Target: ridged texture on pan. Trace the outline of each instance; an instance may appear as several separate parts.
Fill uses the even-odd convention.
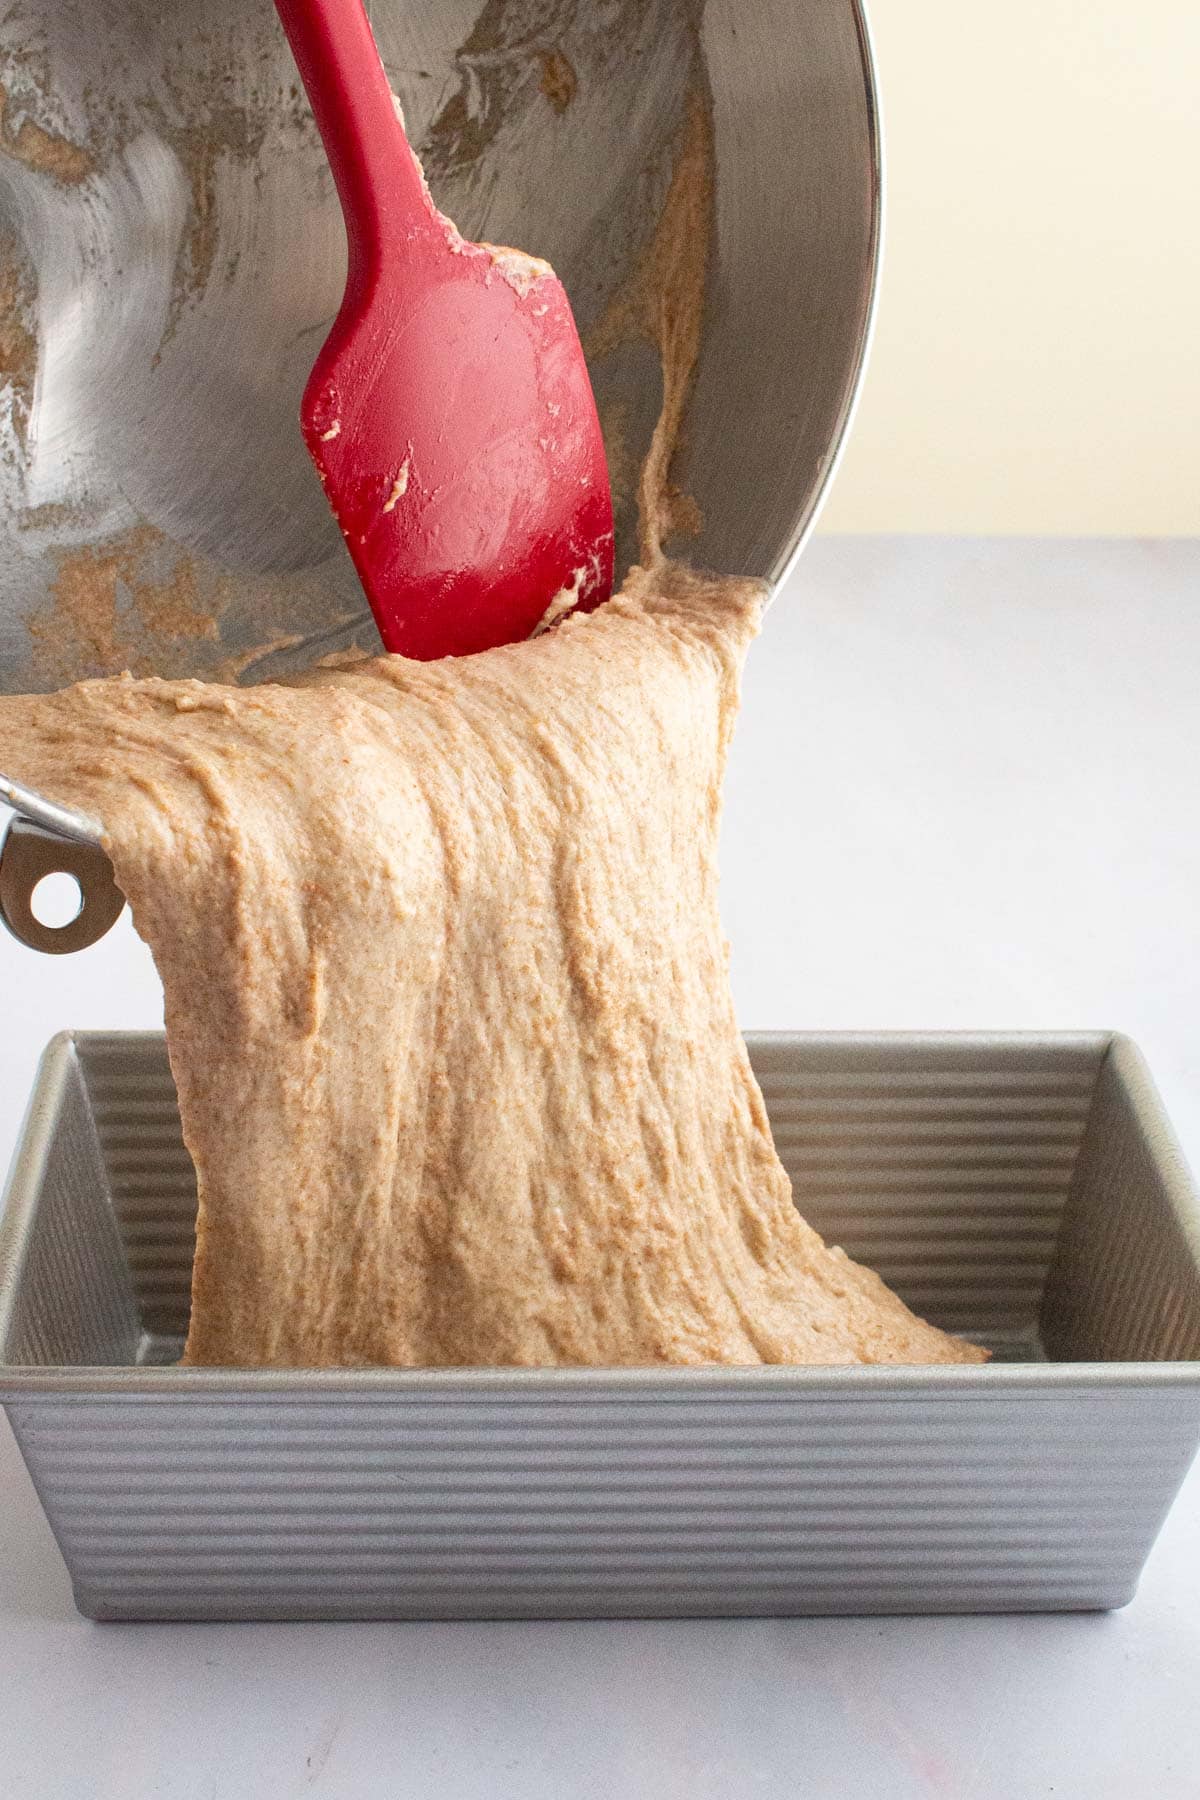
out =
[[[85,1039],[82,1048],[89,1097],[143,1329],[153,1337],[180,1338],[185,1334],[189,1310],[196,1209],[196,1175],[182,1138],[176,1094],[162,1039],[96,1035]]]
[[[1171,1395],[1128,1388],[1097,1406],[1086,1380],[1040,1395],[1004,1371],[986,1395],[931,1379],[923,1392],[856,1392],[821,1371],[761,1380],[672,1370],[626,1380],[497,1376],[481,1391],[452,1377],[380,1399],[286,1396],[97,1401],[85,1410],[59,1398],[14,1418],[85,1611],[103,1617],[417,1617],[1008,1609],[1115,1605],[1129,1598],[1150,1539],[1181,1477],[1196,1435],[1197,1396],[1191,1396],[1189,1440]]]
[[[1043,1304],[1042,1330],[1052,1354],[1060,1359],[1093,1357],[1107,1360],[1200,1359],[1200,1224],[1193,1181],[1159,1109],[1143,1060],[1133,1043],[1117,1037],[1102,1069]]]
[[[1083,1133],[1102,1052],[1093,1038],[1053,1049],[1017,1038],[1004,1051],[982,1057],[970,1036],[919,1052],[863,1036],[794,1037],[752,1039],[752,1061],[766,1101],[778,1154],[792,1179],[797,1204],[816,1229],[873,1269],[918,1313],[948,1330],[1000,1338],[1009,1333],[1031,1334]]]
[[[122,1336],[132,1357],[139,1322],[126,1307],[117,1233],[104,1231],[96,1145],[109,1163],[113,1201],[132,1247],[143,1324],[181,1332],[190,1205],[160,1039],[86,1036],[47,1057],[0,1239],[0,1389],[86,1612],[105,1618],[610,1616],[1091,1608],[1125,1602],[1200,1437],[1200,1365],[1165,1360],[1196,1352],[1197,1200],[1135,1052],[1102,1038],[754,1037],[750,1048],[803,1199],[828,1230],[840,1205],[848,1248],[861,1252],[878,1223],[855,1214],[845,1174],[868,1139],[912,1220],[895,1228],[903,1246],[921,1229],[936,1253],[939,1208],[921,1211],[900,1176],[909,1120],[950,1119],[968,1093],[977,1118],[993,1096],[1019,1094],[1035,1140],[1050,1110],[1074,1117],[1079,1082],[1097,1093],[1041,1315],[1046,1345],[1059,1355],[1145,1357],[1141,1367],[866,1369],[285,1373],[148,1370],[15,1370],[18,1361],[105,1360]],[[988,1332],[1020,1331],[1025,1307],[994,1306],[986,1253],[972,1249],[958,1282]],[[1137,1244],[1137,1278],[1110,1280],[1115,1251]],[[948,1132],[941,1153],[973,1193],[960,1141]],[[938,1193],[936,1137],[923,1151]],[[95,1096],[99,1138],[91,1134],[87,1093]],[[141,1141],[146,1161],[118,1154]],[[797,1119],[780,1118],[790,1093]]]
[[[110,1201],[104,1161],[82,1069],[67,1043],[59,1039],[44,1060],[9,1180],[9,1203],[0,1210],[0,1381],[4,1364],[59,1365],[122,1365],[138,1358],[142,1329],[124,1255],[121,1224]]]
[[[1101,1059],[1100,1040],[1086,1038],[1054,1051],[1021,1041],[981,1062],[969,1038],[919,1057],[878,1039],[845,1036],[821,1039],[771,1034],[750,1038],[751,1059],[765,1098],[778,1150],[804,1213],[823,1236],[875,1270],[918,1312],[947,1328],[1003,1340],[1007,1333],[1030,1338]],[[186,1332],[196,1181],[180,1133],[169,1067],[158,1041],[89,1034],[82,1044],[88,1087],[145,1330],[171,1339]]]

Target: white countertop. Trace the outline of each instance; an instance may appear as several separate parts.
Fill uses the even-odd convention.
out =
[[[62,1564],[5,1424],[0,1427],[0,1793],[68,1800],[273,1800],[287,1796],[556,1800],[741,1800],[754,1794],[1000,1800],[1046,1795],[1194,1800],[1200,1737],[1200,1467],[1190,1475],[1131,1606],[1118,1615],[1009,1618],[447,1625],[94,1626],[75,1615]],[[733,758],[723,850],[725,914],[741,1016],[746,1027],[1120,1027],[1141,1042],[1194,1166],[1200,1156],[1200,544],[819,539],[769,617],[746,681],[746,712]],[[0,1164],[8,1158],[40,1046],[60,1026],[141,1027],[161,1022],[154,972],[125,920],[106,942],[78,958],[41,959],[0,935]]]

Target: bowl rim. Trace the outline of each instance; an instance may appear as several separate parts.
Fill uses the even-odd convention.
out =
[[[808,506],[797,522],[794,533],[764,577],[769,589],[768,605],[793,572],[816,527],[840,467],[859,406],[863,385],[875,338],[886,229],[886,154],[877,60],[866,0],[849,0],[858,39],[864,85],[872,185],[870,219],[870,242],[864,314],[857,350],[849,370],[843,401],[819,482],[810,496]]]

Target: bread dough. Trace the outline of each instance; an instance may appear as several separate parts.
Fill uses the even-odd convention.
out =
[[[824,1244],[796,1212],[734,1017],[717,906],[716,842],[723,772],[745,651],[759,624],[761,588],[660,564],[591,617],[569,616],[536,640],[442,663],[343,657],[290,684],[247,688],[126,678],[87,682],[54,696],[0,699],[0,767],[105,822],[115,871],[164,979],[168,1039],[187,1143],[200,1181],[189,1362],[266,1366],[971,1361],[983,1354],[917,1319],[875,1276]]]

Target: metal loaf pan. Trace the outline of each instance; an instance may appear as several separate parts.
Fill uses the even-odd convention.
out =
[[[990,1344],[997,1356],[987,1367],[274,1372],[174,1369],[187,1318],[195,1190],[161,1037],[80,1033],[56,1038],[44,1057],[0,1224],[0,1393],[71,1574],[80,1611],[99,1619],[555,1617],[1109,1608],[1127,1601],[1200,1437],[1200,1211],[1137,1050],[1113,1036],[763,1035],[748,1041],[800,1207],[827,1236],[878,1269],[922,1313]]]

